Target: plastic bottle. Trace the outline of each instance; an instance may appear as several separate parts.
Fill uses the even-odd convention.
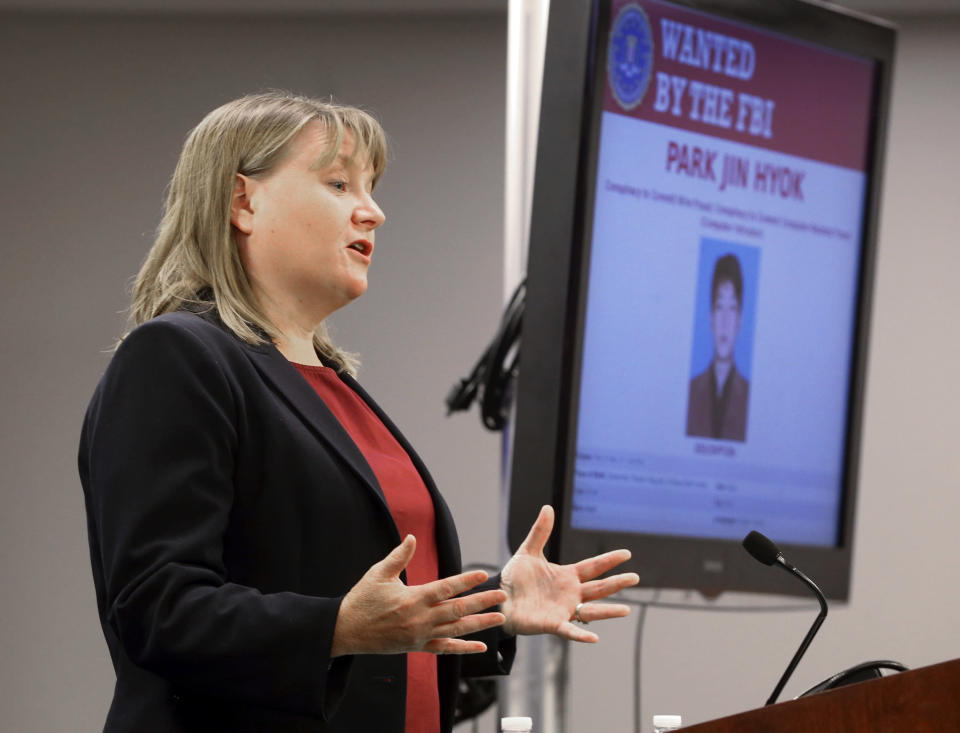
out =
[[[678,730],[682,724],[682,720],[680,715],[654,715],[652,720],[654,733],[666,733]]]
[[[528,717],[503,717],[501,720],[501,731],[513,733],[530,733],[532,730],[532,718]]]

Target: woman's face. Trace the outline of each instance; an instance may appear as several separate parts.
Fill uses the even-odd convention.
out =
[[[255,179],[239,175],[233,201],[232,221],[239,234],[240,251],[247,275],[258,294],[273,305],[309,316],[317,323],[365,292],[374,244],[374,231],[385,221],[385,216],[372,197],[373,172],[363,157],[352,158],[353,136],[347,133],[337,157],[328,167],[320,168],[315,164],[325,151],[327,142],[325,129],[320,122],[310,122],[289,144],[289,149],[278,165],[263,177]],[[242,187],[246,197],[237,196]]]

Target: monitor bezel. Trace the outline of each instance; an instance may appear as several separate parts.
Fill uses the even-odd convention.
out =
[[[634,553],[629,568],[639,573],[643,587],[695,589],[712,596],[726,590],[795,595],[807,592],[797,581],[756,564],[743,550],[738,541],[571,529],[568,509],[574,450],[576,409],[587,273],[581,265],[589,255],[590,206],[593,196],[590,172],[595,164],[597,139],[590,132],[602,106],[592,95],[602,93],[603,64],[600,55],[609,19],[610,0],[550,3],[528,258],[526,306],[516,395],[507,543],[516,550],[543,503],[553,504],[558,518],[547,554],[553,561],[568,562],[624,546]],[[878,222],[895,34],[891,25],[821,4],[794,0],[666,0],[678,6],[705,12],[877,62],[869,147],[863,233],[851,368],[843,475],[843,497],[837,547],[781,546],[792,562],[817,581],[830,599],[847,600],[849,593]]]

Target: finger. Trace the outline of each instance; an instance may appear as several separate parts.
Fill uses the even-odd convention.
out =
[[[433,618],[437,624],[450,622],[463,617],[483,611],[506,601],[507,595],[504,591],[496,589],[442,601],[434,606]]]
[[[605,598],[618,592],[626,588],[634,586],[639,583],[639,576],[634,573],[626,573],[581,584],[581,599],[585,602]]]
[[[416,548],[416,539],[412,534],[408,534],[399,545],[395,548],[382,560],[373,567],[378,569],[383,577],[394,578],[399,577],[400,573],[404,570],[414,555]]]
[[[435,581],[419,586],[425,600],[431,605],[453,597],[469,590],[488,578],[488,574],[482,570],[475,570]]]
[[[578,626],[568,621],[560,625],[555,633],[556,636],[574,641],[586,643],[596,643],[600,638],[594,633],[589,631],[581,626]]]
[[[504,614],[497,612],[491,612],[467,616],[450,623],[437,625],[433,630],[433,635],[445,637],[457,637],[464,636],[502,625],[506,620]]]
[[[620,549],[582,560],[574,565],[574,567],[581,581],[591,580],[632,558],[629,550],[624,549]]]
[[[432,639],[423,648],[424,651],[436,654],[469,654],[486,652],[487,646],[482,642],[448,638]]]
[[[553,508],[549,505],[544,505],[526,537],[517,552],[525,552],[536,555],[542,553],[545,546],[551,534],[554,522],[554,513]]]
[[[580,617],[584,623],[587,623],[615,618],[621,618],[630,614],[630,607],[622,604],[592,603],[586,603],[580,607]]]

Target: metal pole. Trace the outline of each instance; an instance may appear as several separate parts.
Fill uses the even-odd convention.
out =
[[[504,297],[508,298],[522,278],[525,270],[532,194],[549,0],[509,0],[508,11],[507,108],[506,133],[504,243]],[[568,642],[549,635],[518,638],[518,650],[511,675],[498,682],[498,703],[500,716],[531,716],[537,733],[565,733],[568,668]],[[511,554],[506,544],[512,440],[512,419],[503,433],[502,454],[501,531],[502,563],[506,562]]]
[[[518,649],[512,673],[498,681],[499,716],[528,716],[533,719],[535,733],[564,733],[566,729],[566,705],[568,673],[568,642],[549,635],[518,638]]]

